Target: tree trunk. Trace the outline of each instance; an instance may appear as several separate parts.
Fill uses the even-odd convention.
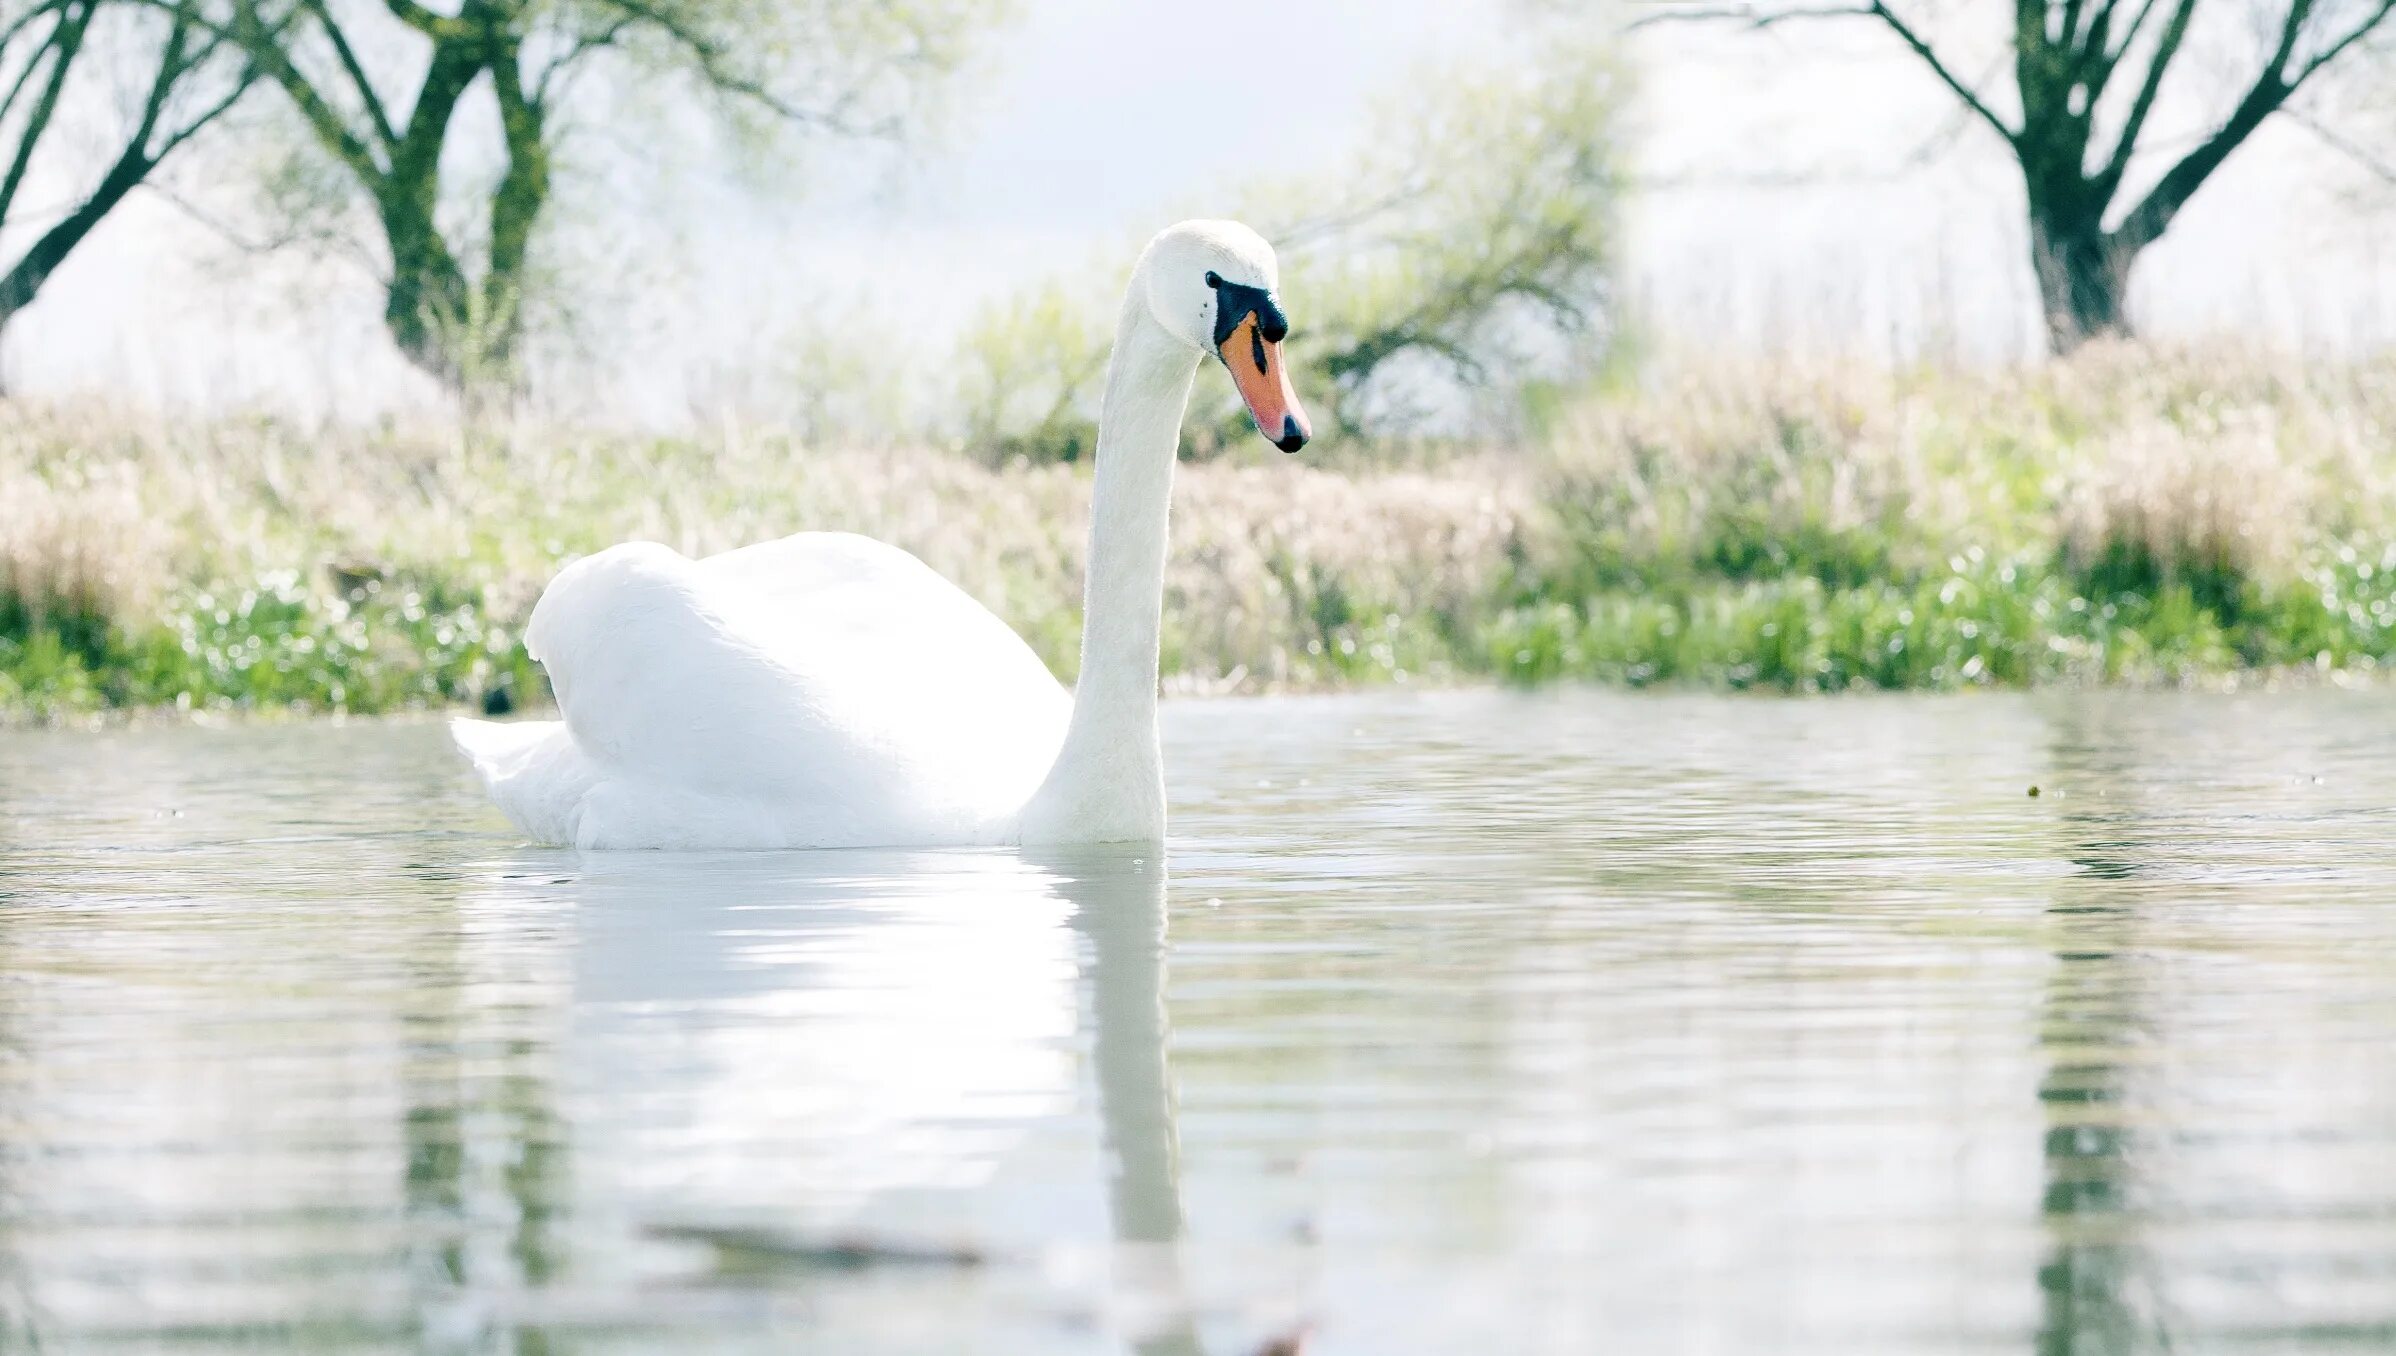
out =
[[[529,243],[551,189],[544,107],[525,90],[520,73],[521,39],[507,26],[511,11],[469,4],[462,12],[476,27],[439,40],[405,138],[378,190],[380,214],[393,269],[387,292],[385,327],[406,358],[474,406],[513,398],[518,377],[523,322],[521,308]],[[436,215],[440,201],[440,157],[456,107],[467,89],[487,72],[500,107],[507,165],[491,200],[489,259],[479,286],[441,232]]]
[[[527,90],[522,79],[520,38],[496,25],[492,37],[491,77],[500,112],[508,167],[493,193],[490,210],[490,256],[482,290],[482,341],[476,378],[486,400],[505,402],[519,393],[527,268],[532,238],[550,193],[550,168],[546,135],[546,107]]]
[[[460,346],[472,324],[465,280],[433,222],[422,213],[399,211],[385,214],[382,225],[394,268],[386,294],[385,325],[393,341],[407,360],[448,387],[456,388],[465,369]]]
[[[2126,309],[2129,276],[2137,253],[2093,221],[2052,221],[2034,215],[2031,224],[2031,261],[2038,284],[2051,353],[2064,356],[2094,338],[2128,336],[2133,332]]]
[[[439,229],[441,154],[459,103],[484,68],[479,41],[455,38],[437,42],[405,132],[393,148],[390,167],[373,186],[392,269],[386,296],[385,325],[394,342],[409,361],[453,390],[460,388],[471,366],[472,333],[477,323],[465,273]]]

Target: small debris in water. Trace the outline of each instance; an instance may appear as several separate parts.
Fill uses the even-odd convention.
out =
[[[2041,794],[2041,788],[2034,784],[2028,787],[2027,795],[2031,798],[2038,798]]]
[[[990,1260],[980,1248],[964,1245],[879,1240],[858,1236],[810,1238],[789,1235],[758,1227],[669,1224],[649,1225],[645,1231],[656,1238],[709,1244],[727,1259],[757,1264],[855,1270],[889,1265],[970,1268],[984,1266]]]
[[[1302,1325],[1292,1331],[1267,1341],[1255,1351],[1254,1356],[1303,1356],[1310,1330],[1308,1326]]]

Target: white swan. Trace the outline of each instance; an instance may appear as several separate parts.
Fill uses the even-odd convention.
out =
[[[653,542],[621,544],[567,566],[541,596],[524,635],[528,651],[547,668],[563,720],[501,724],[458,719],[452,733],[503,812],[536,841],[587,848],[771,848],[1159,841],[1166,819],[1156,715],[1161,600],[1170,489],[1181,424],[1199,358],[1211,350],[1224,362],[1266,437],[1294,453],[1310,435],[1279,353],[1287,322],[1274,297],[1278,265],[1266,241],[1236,222],[1188,222],[1161,232],[1142,253],[1124,299],[1103,398],[1094,483],[1079,686],[1071,697],[1003,621],[907,552],[858,535],[808,532],[694,561]]]

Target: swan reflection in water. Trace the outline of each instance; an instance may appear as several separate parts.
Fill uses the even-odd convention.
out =
[[[518,927],[543,915],[574,936],[571,1017],[558,1051],[572,1148],[573,1213],[653,1236],[792,1240],[788,1256],[874,1257],[858,1240],[887,1240],[918,1264],[942,1246],[988,1252],[985,1280],[1003,1287],[1101,1229],[1112,1292],[1093,1301],[1109,1327],[1154,1356],[1200,1352],[1181,1272],[1182,1211],[1164,986],[1166,869],[1155,852],[1055,848],[1036,853],[943,851],[693,855],[523,853],[502,866]],[[1105,1179],[1057,1163],[1057,1135],[1074,1130],[1086,1049],[1096,1098]],[[915,1311],[894,1321],[930,1322],[922,1307],[986,1303],[959,1291],[913,1292]],[[846,1329],[842,1295],[810,1294],[809,1316]],[[794,1265],[786,1278],[838,1288],[835,1272]],[[863,1307],[850,1316],[868,1334],[879,1319]]]

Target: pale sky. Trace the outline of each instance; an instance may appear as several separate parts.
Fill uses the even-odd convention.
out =
[[[1048,275],[1090,266],[1177,217],[1220,210],[1252,182],[1332,178],[1375,133],[1374,112],[1438,62],[1514,60],[1523,19],[1513,0],[1221,0],[1209,5],[1030,0],[1021,19],[952,90],[937,138],[904,154],[826,150],[804,168],[810,192],[753,196],[700,169],[628,205],[577,249],[603,283],[582,337],[589,370],[549,400],[595,418],[683,423],[745,386],[794,380],[785,351],[790,335],[859,334],[927,365],[974,312]],[[1845,25],[1652,31],[1635,42],[1634,165],[1644,186],[1626,216],[1629,288],[1670,346],[1905,356],[1926,350],[1980,359],[2022,355],[2034,331],[2015,190],[1985,130],[1967,127],[1922,166],[1900,167],[1952,117],[1943,95],[1874,29]],[[52,394],[98,391],[174,406],[273,406],[362,417],[427,398],[382,340],[373,288],[356,272],[243,259],[161,201],[146,199],[106,226],[9,336],[8,371],[18,390]],[[2166,335],[2228,331],[2326,347],[2385,341],[2396,328],[2396,285],[2371,244],[2382,221],[2345,210],[2337,165],[2304,133],[2258,138],[2141,269],[2140,315]]]

